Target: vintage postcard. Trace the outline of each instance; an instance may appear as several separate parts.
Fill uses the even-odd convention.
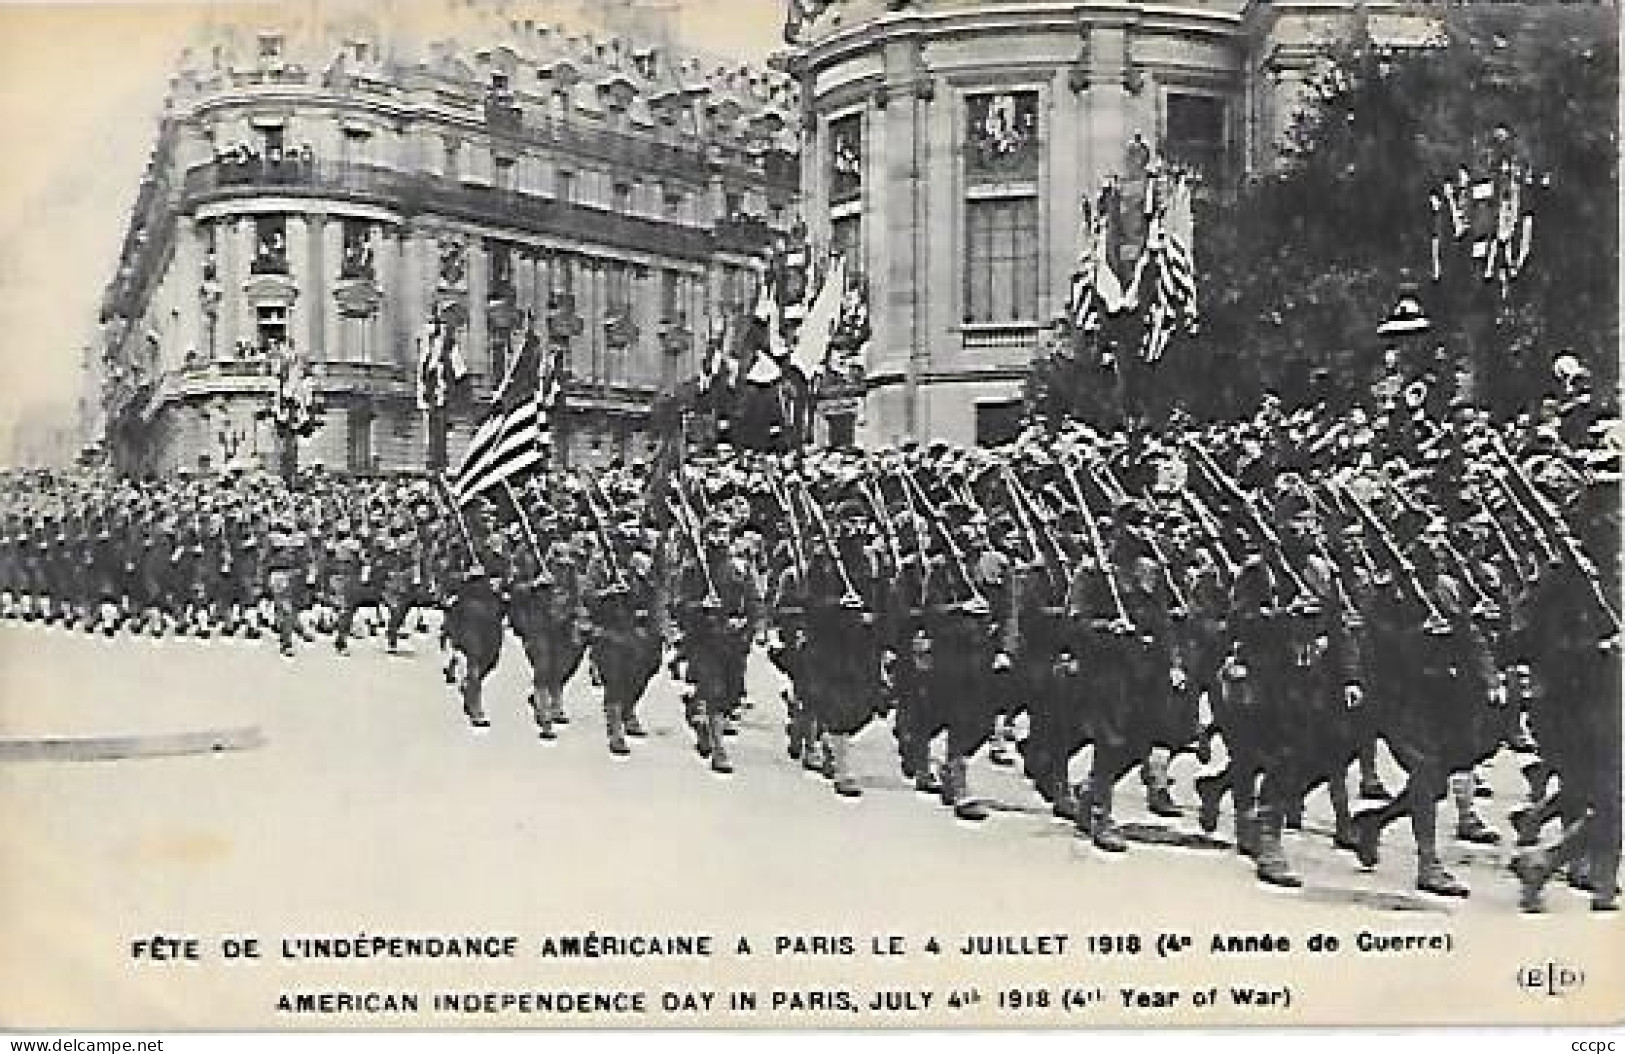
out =
[[[1258,0],[291,0],[277,4],[0,4],[0,460],[0,1026],[10,1031],[1098,1028],[1604,1024],[1625,1018],[1619,867],[1621,824],[1618,11],[1613,3],[1293,3]]]

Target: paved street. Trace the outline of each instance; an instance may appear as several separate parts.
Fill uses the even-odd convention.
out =
[[[67,742],[48,760],[0,757],[0,900],[5,906],[0,975],[22,980],[11,996],[50,1015],[196,1021],[214,1012],[266,1018],[268,980],[309,981],[309,965],[267,962],[256,972],[131,963],[127,945],[142,934],[465,932],[713,932],[723,939],[788,932],[905,935],[1061,931],[1082,934],[1186,928],[1202,943],[1215,928],[1248,920],[1295,937],[1324,926],[1350,936],[1365,926],[1452,932],[1462,942],[1504,933],[1508,920],[1539,941],[1600,924],[1577,893],[1554,887],[1551,917],[1519,920],[1504,850],[1449,845],[1446,861],[1475,887],[1469,902],[1415,896],[1404,825],[1390,831],[1385,863],[1372,875],[1329,847],[1323,794],[1288,847],[1308,881],[1299,892],[1262,888],[1229,848],[1137,843],[1126,856],[1109,859],[1073,837],[1014,774],[977,760],[972,783],[997,809],[985,825],[966,825],[901,781],[889,728],[870,727],[853,749],[865,796],[848,802],[785,758],[777,677],[759,656],[752,664],[753,706],[733,744],[737,774],[718,778],[693,754],[673,685],[661,675],[642,706],[651,735],[624,761],[608,755],[585,670],[567,694],[573,720],[557,743],[538,742],[523,706],[522,655],[511,646],[490,685],[491,730],[471,732],[441,680],[432,637],[418,636],[414,656],[387,657],[375,637],[342,659],[325,642],[284,661],[267,643],[108,640],[14,624],[0,629],[0,743],[112,736],[130,757],[79,761]],[[1124,781],[1124,818],[1139,837],[1167,841],[1196,827],[1149,824],[1137,785]],[[1520,784],[1512,757],[1500,758],[1486,816],[1500,823]],[[419,964],[326,964],[341,977],[412,977]],[[790,967],[799,982],[838,976],[842,961],[810,960]],[[1176,763],[1177,791],[1189,807],[1193,760]],[[601,971],[614,963],[549,965]],[[1499,977],[1497,962],[1471,964]]]

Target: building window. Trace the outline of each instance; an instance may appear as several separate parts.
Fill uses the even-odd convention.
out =
[[[966,163],[969,182],[988,182],[1031,181],[1037,178],[1039,154],[1038,95],[1034,91],[1018,91],[967,96]]]
[[[825,416],[827,431],[827,446],[837,449],[849,449],[855,447],[855,414],[848,412],[829,413]]]
[[[865,255],[862,239],[862,214],[854,213],[831,220],[831,256],[844,258],[847,278],[859,277],[864,274]]]
[[[852,114],[832,121],[829,125],[830,149],[829,161],[830,203],[835,204],[855,200],[861,196],[863,168],[862,118],[860,114]]]
[[[512,246],[502,242],[492,242],[488,248],[489,280],[488,287],[490,300],[512,300],[516,294]]]
[[[744,268],[724,267],[723,272],[720,293],[721,306],[725,316],[745,312],[754,308],[755,286],[755,275],[753,271]]]
[[[664,193],[665,216],[669,219],[675,221],[680,221],[684,218],[685,196],[681,191],[669,190]]]
[[[286,246],[286,217],[280,214],[255,216],[255,257],[251,265],[251,274],[288,274],[288,265]]]
[[[258,130],[261,139],[262,155],[268,166],[279,166],[284,159],[285,145],[286,141],[284,127],[280,125],[261,126]]]
[[[346,218],[343,222],[343,243],[340,279],[371,279],[375,277],[373,239],[373,226],[370,222]]]
[[[347,165],[351,164],[364,163],[369,160],[369,148],[371,136],[366,130],[352,127],[345,127],[340,140],[341,162]]]
[[[744,218],[743,195],[739,190],[727,190],[724,196],[724,219],[732,221]]]
[[[277,60],[282,57],[283,45],[283,37],[279,34],[261,34],[258,38],[258,57],[262,60]]]
[[[681,317],[683,313],[681,292],[682,288],[680,272],[664,268],[661,272],[660,312],[662,321],[675,324]]]
[[[627,215],[632,212],[632,189],[629,183],[616,182],[612,190],[612,209],[616,214]]]
[[[573,203],[575,199],[575,172],[561,168],[556,171],[555,180],[555,196],[558,201],[565,203]]]
[[[271,354],[280,353],[288,344],[288,314],[286,306],[276,305],[261,305],[256,307],[256,320],[257,351],[263,354]]]
[[[624,350],[632,344],[636,337],[633,297],[634,274],[631,267],[619,264],[611,264],[606,269],[604,316],[605,344],[609,349]],[[615,359],[611,359],[611,365],[620,365]],[[611,376],[605,379],[613,381],[615,377]]]
[[[334,358],[343,360],[359,362],[371,362],[374,358],[374,335],[375,317],[346,317],[341,320],[339,336],[342,346],[338,349],[331,349]]]
[[[455,181],[459,179],[461,145],[459,141],[448,139],[444,145],[444,174],[447,179]]]
[[[1196,170],[1209,183],[1222,184],[1229,176],[1225,136],[1226,110],[1224,100],[1215,96],[1170,92],[1166,98],[1167,115],[1165,152],[1170,161]]]
[[[978,446],[996,446],[1014,441],[1021,433],[1023,408],[1020,400],[978,403],[975,408],[975,441]]]
[[[967,255],[965,272],[964,321],[968,323],[1035,322],[1038,317],[1039,250],[1036,196],[1027,195],[1007,198],[973,199],[967,202]]]
[[[360,64],[364,64],[368,62],[370,58],[369,44],[364,41],[351,41],[351,48],[354,61]]]
[[[372,436],[374,416],[371,410],[366,408],[354,408],[348,412],[348,447],[347,468],[353,474],[367,474],[373,472]]]
[[[504,72],[500,71],[492,71],[490,79],[490,88],[493,93],[505,93],[509,91],[510,84],[508,75]]]

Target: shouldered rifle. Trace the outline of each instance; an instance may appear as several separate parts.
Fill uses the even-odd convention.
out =
[[[1420,581],[1416,567],[1405,555],[1379,518],[1369,507],[1350,490],[1344,488],[1343,494],[1350,507],[1355,510],[1366,530],[1375,537],[1394,567],[1407,592],[1424,607],[1426,613],[1423,624],[1424,633],[1435,636],[1448,634],[1450,630],[1449,622],[1439,611],[1427,589]]]
[[[1116,576],[1115,564],[1109,559],[1095,519],[1086,499],[1073,466],[1070,462],[1062,459],[1063,472],[1079,506],[1096,563],[1107,584],[1116,617],[1112,621],[1111,630],[1114,634],[1125,636],[1135,633],[1135,627],[1128,614]]]

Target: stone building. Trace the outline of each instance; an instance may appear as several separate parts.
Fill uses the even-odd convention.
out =
[[[798,99],[787,76],[682,51],[639,4],[602,4],[619,21],[590,32],[514,15],[511,6],[463,0],[429,18],[424,4],[326,2],[285,6],[277,22],[208,25],[177,71],[100,319],[106,448],[124,471],[160,472],[274,465],[281,438],[266,413],[276,390],[276,365],[293,360],[308,374],[319,413],[314,433],[298,442],[298,461],[352,473],[422,469],[429,451],[417,393],[418,347],[432,321],[449,328],[474,380],[475,402],[450,416],[449,455],[454,463],[530,312],[540,332],[570,335],[565,410],[557,425],[561,460],[579,463],[647,453],[651,400],[695,373],[708,319],[751,301],[755,259],[795,213]]]
[[[1357,8],[1374,38],[1399,46],[1425,46],[1438,28],[1425,6],[1309,0],[1138,0],[1110,4],[1053,0],[799,0],[791,5],[787,67],[799,81],[804,109],[801,182],[807,226],[816,251],[840,252],[867,283],[872,336],[860,376],[835,384],[819,407],[821,441],[869,445],[913,437],[993,442],[1013,434],[1020,420],[1023,378],[1065,304],[1081,248],[1085,207],[1109,176],[1131,187],[1155,156],[1199,172],[1199,194],[1228,194],[1243,175],[1267,166],[1309,87],[1317,55],[1325,41],[1351,29]]]

